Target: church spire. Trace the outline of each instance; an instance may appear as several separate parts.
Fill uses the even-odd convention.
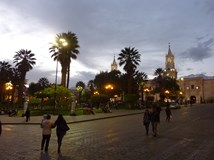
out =
[[[172,56],[173,55],[170,47],[170,41],[169,44],[168,55]]]
[[[165,68],[164,72],[165,76],[168,76],[175,79],[177,78],[177,72],[175,68],[174,58],[174,54],[173,56],[170,46],[170,42],[169,45],[168,54],[166,54]]]
[[[113,63],[111,65],[111,71],[116,70],[117,70],[117,64],[115,58],[115,54],[114,56]]]

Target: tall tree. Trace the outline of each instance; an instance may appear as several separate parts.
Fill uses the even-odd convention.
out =
[[[163,88],[164,79],[163,74],[163,69],[161,68],[157,68],[154,73],[155,77],[156,76],[153,80],[154,81],[156,86],[155,87],[155,92],[159,93],[161,88]]]
[[[32,69],[33,69],[33,65],[37,64],[36,63],[36,61],[35,54],[30,51],[32,50],[26,50],[22,49],[18,51],[17,51],[14,57],[12,58],[14,58],[13,62],[18,69],[20,73],[20,81],[18,89],[18,103],[21,104],[22,102],[24,87],[26,75],[26,73]]]
[[[90,90],[90,94],[93,95],[94,93],[95,87],[94,80],[89,80],[87,85]]]
[[[161,68],[157,68],[154,73],[154,75],[158,77],[158,78],[162,78],[163,76],[163,69]]]
[[[20,78],[21,80],[20,76],[21,78],[20,74],[20,70],[19,72],[18,68],[13,67],[12,70],[11,82],[13,86],[12,92],[12,96],[11,101],[14,102],[14,95],[18,85],[20,84]]]
[[[139,53],[137,49],[128,47],[129,48],[125,48],[121,50],[121,53],[119,53],[119,57],[118,58],[120,67],[121,66],[125,66],[122,68],[126,71],[128,79],[128,93],[132,93],[132,83],[134,74],[137,68],[137,67],[141,61],[140,58],[141,55]]]
[[[76,84],[76,89],[78,90],[79,94],[79,101],[80,103],[82,93],[85,88],[85,83],[81,81],[78,81]]]
[[[38,82],[40,85],[42,90],[50,86],[50,82],[49,81],[46,77],[43,77],[39,79]]]
[[[52,45],[49,49],[50,53],[53,53],[51,57],[54,58],[54,61],[59,61],[59,64],[60,62],[62,68],[61,71],[61,85],[65,87],[65,86],[69,87],[70,69],[71,58],[72,59],[76,59],[77,58],[77,54],[79,54],[79,52],[78,48],[79,48],[78,40],[77,36],[74,33],[70,32],[66,33],[62,32],[64,33],[57,34],[55,39],[55,43],[51,43]],[[66,74],[67,76],[67,86],[66,83]]]

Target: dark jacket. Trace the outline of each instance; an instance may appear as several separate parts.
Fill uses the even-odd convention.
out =
[[[68,132],[69,128],[64,118],[60,116],[59,116],[55,122],[54,125],[55,126],[57,127],[56,130],[58,134],[65,134],[67,130]]]
[[[159,122],[159,112],[157,111],[153,111],[151,114],[151,122]]]
[[[145,124],[149,124],[151,120],[151,116],[150,112],[146,112],[144,113],[143,122]]]

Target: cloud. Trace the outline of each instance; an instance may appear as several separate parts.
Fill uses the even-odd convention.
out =
[[[209,40],[202,42],[198,43],[196,47],[192,47],[188,49],[184,52],[182,53],[182,57],[185,58],[186,58],[190,59],[194,61],[204,61],[202,60],[207,59],[211,57],[212,57],[212,48],[211,48],[214,44],[214,39],[212,38],[209,39]]]
[[[208,14],[214,15],[214,1],[212,0],[205,0],[204,4],[205,3],[205,5],[204,5],[206,10]]]

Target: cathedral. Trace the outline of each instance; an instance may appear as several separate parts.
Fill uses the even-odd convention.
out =
[[[197,77],[199,76],[193,77],[186,77],[180,78],[178,79],[177,75],[177,71],[175,67],[175,58],[172,52],[169,43],[169,47],[168,52],[165,57],[165,68],[163,71],[163,76],[167,76],[171,78],[176,79],[178,84],[180,88],[180,92],[179,94],[181,102],[182,103],[186,102],[189,103],[213,103],[214,101],[214,77]],[[143,92],[147,90],[146,94],[150,94],[150,92],[148,92],[152,90],[154,85],[152,81],[153,80],[148,80],[147,84],[143,87]],[[154,100],[156,101],[160,100],[158,95],[152,95],[150,96],[154,96]],[[146,99],[145,95],[144,93],[142,99]]]
[[[174,55],[171,50],[170,43],[169,45],[168,52],[165,56],[165,67],[163,70],[163,76],[166,76],[177,80],[177,82],[180,88],[180,92],[179,94],[180,98],[182,101],[181,103],[185,102],[190,103],[190,102],[195,103],[207,103],[214,102],[214,77],[188,77],[178,78],[177,75],[177,71],[175,67],[175,59]],[[159,95],[152,95],[151,92],[153,89],[154,85],[152,80],[148,80],[147,83],[142,86],[140,86],[139,91],[140,97],[140,101],[146,100],[146,96],[152,96],[154,97],[154,101],[158,101],[159,99]],[[115,70],[119,70],[114,55],[113,63],[112,61],[111,67],[111,71]]]

